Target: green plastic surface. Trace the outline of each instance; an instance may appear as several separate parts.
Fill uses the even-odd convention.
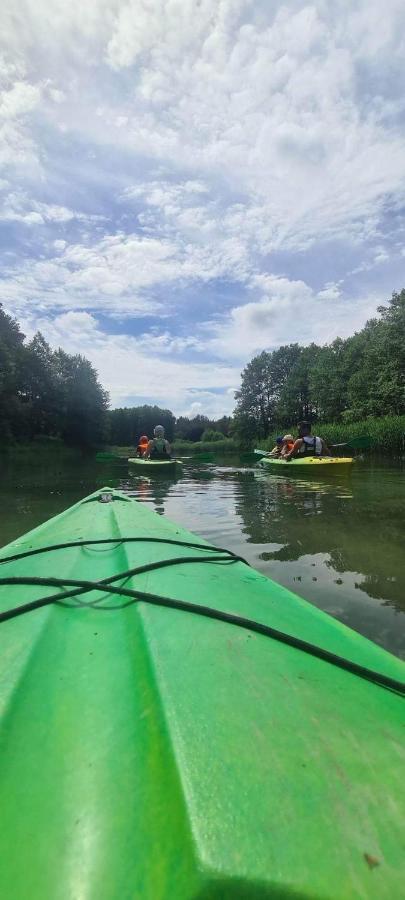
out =
[[[1,733],[0,738],[0,897],[9,900],[263,900],[267,898],[400,898],[405,884],[404,822],[405,818],[404,756],[405,702],[402,697],[300,651],[229,624],[142,603],[113,611],[54,604],[0,624]],[[246,615],[289,632],[398,679],[405,679],[405,664],[241,562],[175,566],[145,573],[127,581],[125,585]],[[194,536],[118,492],[105,488],[1,550],[0,556],[66,541],[126,536],[152,536],[198,541]],[[207,552],[148,542],[65,548],[0,565],[0,577],[23,575],[100,579],[145,562]],[[52,587],[1,586],[1,610],[56,591]],[[85,598],[116,604],[123,601],[95,590]],[[99,497],[110,492],[112,502],[100,502]]]
[[[294,458],[289,461],[277,458],[264,457],[260,459],[259,465],[265,468],[278,468],[284,472],[294,472],[297,468],[300,472],[303,470],[312,470],[316,469],[317,473],[323,470],[328,471],[346,469],[353,464],[353,458],[349,457],[312,457]]]
[[[167,472],[174,471],[178,472],[181,468],[181,463],[178,459],[156,460],[140,458],[129,458],[128,463],[137,468],[140,472],[151,473]]]

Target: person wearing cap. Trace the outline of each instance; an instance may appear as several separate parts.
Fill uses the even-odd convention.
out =
[[[276,443],[272,450],[270,451],[268,455],[273,458],[275,457],[279,457],[281,453],[283,438],[282,436],[277,436],[276,439]]]
[[[280,455],[283,459],[289,453],[290,453],[294,446],[295,441],[292,434],[287,434],[282,437],[281,451]]]
[[[330,450],[323,439],[316,435],[311,435],[311,425],[308,421],[303,421],[298,424],[298,437],[295,441],[292,448],[283,456],[287,462],[294,457],[311,456],[331,456]]]
[[[136,457],[143,457],[145,454],[148,448],[149,440],[147,436],[146,435],[142,435],[139,440],[136,450]]]
[[[145,458],[156,459],[171,459],[171,448],[169,443],[165,437],[165,431],[163,425],[157,425],[154,429],[154,437],[149,441],[145,455]]]

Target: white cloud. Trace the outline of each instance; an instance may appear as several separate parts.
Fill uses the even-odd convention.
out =
[[[55,204],[50,204],[37,201],[29,197],[22,190],[8,193],[3,201],[3,205],[0,211],[0,219],[7,221],[14,221],[23,223],[27,225],[41,225],[45,223],[65,224],[74,220],[87,223],[104,221],[104,217],[97,215],[90,215]]]
[[[397,226],[405,200],[403,2],[386,0],[383,15],[379,0],[327,4],[322,0],[268,3],[264,0],[146,0],[27,0],[22,4],[3,3],[0,10],[0,40],[9,50],[0,60],[0,165],[5,167],[8,191],[1,216],[18,236],[3,267],[0,295],[18,315],[44,317],[53,306],[63,315],[89,316],[94,310],[117,316],[155,314],[156,328],[139,339],[139,353],[159,353],[166,363],[182,367],[181,354],[214,353],[225,368],[261,348],[292,340],[321,342],[361,326],[378,304],[372,274],[390,277],[388,260],[401,261]],[[162,320],[176,303],[175,287],[184,295],[217,278],[235,293],[234,308],[223,315],[220,294],[214,323],[205,321],[204,303],[191,337],[173,337]],[[130,360],[124,336],[106,338],[92,325],[92,341]],[[330,273],[325,258],[317,265],[326,245],[330,247]],[[81,329],[86,334],[92,322],[81,318]],[[160,305],[165,285],[171,300]],[[210,380],[209,367],[198,374]],[[243,304],[243,295],[250,290],[250,302]]]
[[[66,94],[61,90],[56,88],[50,87],[49,87],[48,91],[49,95],[54,102],[58,104],[63,103],[63,102],[66,98]]]
[[[4,120],[17,118],[33,110],[38,104],[40,100],[40,90],[37,86],[24,82],[15,82],[9,90],[2,91],[0,95],[0,118]]]
[[[313,342],[320,344],[328,343],[338,337],[346,337],[363,326],[366,320],[375,314],[380,301],[377,297],[367,297],[355,304],[341,297],[337,288],[330,287],[315,294],[305,282],[270,276],[260,276],[255,280],[267,290],[261,299],[233,308],[230,313],[215,323],[207,324],[205,349],[221,358],[238,361],[242,364],[248,361],[249,357],[265,349],[273,349],[281,345],[297,342],[303,345]]]
[[[55,318],[51,326],[46,324],[47,329],[51,328],[51,333],[55,336],[59,334],[65,338],[69,334],[69,340],[75,341],[79,337],[85,335],[87,339],[96,332],[97,324],[96,319],[91,315],[83,311],[72,311],[60,315]]]
[[[340,297],[341,293],[337,285],[331,284],[326,286],[323,290],[319,291],[317,295],[318,299],[330,301],[336,300]]]
[[[9,167],[16,171],[20,170],[32,176],[38,176],[41,169],[36,144],[30,132],[30,125],[31,117],[38,106],[41,98],[41,90],[39,85],[33,84],[24,79],[25,73],[25,66],[23,61],[17,57],[12,61],[1,55],[1,35],[0,38],[0,166]],[[1,10],[0,12],[0,27],[1,25]]]
[[[139,64],[139,81],[126,135],[133,146],[144,152],[229,178],[253,199],[262,211],[262,224],[272,221],[274,245],[305,246],[319,235],[359,237],[375,226],[373,215],[381,206],[383,195],[404,185],[405,162],[400,135],[377,124],[373,103],[359,109],[357,98],[357,68],[372,61],[378,2],[360,3],[353,17],[357,42],[352,39],[351,16],[342,10],[340,19],[319,2],[308,6],[303,3],[264,12],[262,5],[236,1],[200,3],[197,15],[194,3],[184,0],[181,4],[128,2],[120,6],[106,54],[116,71]],[[400,3],[390,2],[384,16],[390,23],[378,38],[378,48],[400,72],[402,45],[396,31],[402,16]]]
[[[154,402],[172,409],[178,414],[188,414],[192,403],[196,402],[196,393],[201,396],[205,412],[209,415],[218,416],[233,410],[233,386],[239,382],[239,369],[223,364],[215,366],[211,363],[185,363],[180,359],[162,358],[160,342],[154,343],[152,336],[132,337],[124,334],[108,335],[99,329],[94,317],[81,310],[62,314],[53,319],[35,315],[22,321],[23,330],[29,338],[36,330],[40,330],[54,349],[61,345],[66,352],[83,354],[91,361],[98,371],[102,383],[109,389],[113,406],[135,402]]]
[[[153,287],[198,280],[204,282],[224,275],[243,278],[247,277],[244,249],[236,238],[225,239],[218,246],[191,244],[163,237],[159,239],[131,234],[116,233],[91,242],[54,247],[59,252],[53,257],[20,263],[3,270],[3,277],[0,283],[0,298],[13,300],[16,308],[23,311],[27,303],[38,303],[42,309],[51,306],[93,308],[96,304],[101,309],[118,314],[162,313],[161,305],[153,296]],[[61,208],[43,209],[43,205],[37,204],[44,217],[51,214],[57,222],[75,215]],[[24,219],[25,214],[5,210],[4,217]],[[163,311],[166,316],[169,308],[167,304]]]
[[[342,236],[361,241],[376,229],[376,218],[388,193],[404,192],[405,160],[401,131],[381,122],[381,95],[374,88],[363,104],[358,89],[359,73],[369,66],[387,66],[393,81],[402,76],[402,3],[390,0],[385,7],[383,28],[379,0],[364,0],[353,7],[329,8],[322,2],[269,5],[248,0],[201,0],[197,8],[194,1],[96,0],[84,5],[78,1],[68,4],[26,1],[24,28],[21,12],[5,16],[4,33],[11,47],[29,47],[28,33],[53,70],[55,52],[48,54],[52,34],[58,48],[58,63],[68,74],[63,91],[68,107],[60,126],[107,147],[113,142],[133,153],[164,160],[166,165],[188,168],[192,181],[220,178],[244,194],[243,205],[246,217],[253,212],[258,233],[266,236],[266,250],[282,247],[302,248],[318,238]],[[103,91],[108,84],[108,64],[122,79],[122,91]],[[98,63],[97,79],[89,80],[88,69]],[[242,227],[242,237],[251,240],[251,231]],[[80,91],[81,77],[86,79],[86,91]],[[36,92],[39,88],[27,85],[24,90]]]

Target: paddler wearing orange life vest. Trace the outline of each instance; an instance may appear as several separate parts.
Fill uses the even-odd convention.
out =
[[[282,439],[280,456],[284,459],[286,455],[292,451],[295,442],[292,434],[285,434]]]
[[[316,435],[311,435],[311,425],[308,421],[303,421],[298,424],[298,437],[295,441],[292,447],[288,452],[284,454],[284,458],[287,462],[293,458],[299,458],[303,456],[330,456],[331,452],[323,439]]]
[[[136,450],[136,456],[139,457],[143,457],[146,452],[148,448],[149,440],[147,436],[146,435],[142,435],[139,440]]]

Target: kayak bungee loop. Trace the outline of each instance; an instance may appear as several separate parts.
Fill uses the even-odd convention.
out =
[[[108,590],[107,586],[118,580],[126,580],[139,574],[174,565],[218,562],[233,563],[241,560],[234,555],[225,551],[224,555],[218,555],[214,557],[176,557],[144,564],[113,575],[98,582],[86,581],[81,581],[74,579],[47,577],[21,576],[4,578],[0,578],[0,585],[41,585],[54,586],[77,585],[81,590],[68,592],[61,595],[57,594],[27,603],[0,613],[0,623],[32,610],[67,597],[74,597],[78,594],[84,593],[92,589],[91,585],[97,585],[97,589]],[[99,603],[100,599],[88,605]],[[113,589],[112,593],[117,593],[117,589]]]
[[[123,609],[140,601],[154,605],[183,611],[231,624],[244,629],[264,635],[336,666],[368,681],[392,691],[405,697],[405,683],[363,666],[309,642],[254,620],[207,606],[164,596],[123,587],[115,587],[112,582],[123,578],[127,579],[138,572],[177,562],[189,562],[191,558],[168,560],[120,573],[98,582],[85,580],[72,579],[20,577],[0,579],[0,584],[9,585],[44,585],[62,587],[71,586],[75,589],[41,598],[0,613],[0,622],[7,620],[25,613],[54,603],[67,606],[62,601],[72,597],[79,606],[92,608],[98,611],[111,611]],[[100,605],[104,597],[88,602],[78,599],[79,595],[90,591],[98,591],[131,598],[126,603],[110,605]],[[208,558],[204,559],[198,558],[197,562],[214,561]],[[214,557],[215,561],[220,561],[221,557]],[[228,562],[236,561],[227,557]]]
[[[113,544],[117,547],[124,543],[135,543],[140,542],[155,543],[159,543],[184,547],[223,554],[227,554],[232,560],[244,562],[247,566],[251,565],[242,557],[225,548],[221,548],[216,546],[172,539],[145,536],[135,537],[125,537],[121,537],[97,539],[85,539],[49,545],[9,556],[0,559],[0,564],[13,561],[47,552],[76,547],[105,544]]]

